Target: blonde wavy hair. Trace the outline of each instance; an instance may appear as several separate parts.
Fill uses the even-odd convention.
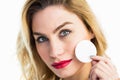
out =
[[[95,38],[91,40],[95,45],[97,49],[97,55],[101,55],[100,56],[104,54],[106,49],[106,41],[104,36],[101,30],[93,13],[87,3],[86,0],[27,0],[24,6],[22,14],[22,26],[18,36],[17,45],[17,52],[18,58],[22,66],[23,76],[25,80],[59,80],[60,78],[55,75],[46,65],[42,60],[38,54],[37,50],[36,49],[35,42],[32,33],[32,19],[35,13],[39,11],[39,10],[43,10],[45,8],[49,6],[56,5],[61,5],[65,7],[65,9],[69,11],[74,13],[75,14],[80,18],[81,18],[84,23],[89,31],[93,33],[95,36]]]

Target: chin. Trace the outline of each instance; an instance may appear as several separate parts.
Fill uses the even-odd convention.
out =
[[[67,71],[63,71],[61,72],[55,73],[58,77],[63,78],[68,78],[74,75],[73,71],[72,73],[71,71],[73,70],[70,71],[66,70]]]

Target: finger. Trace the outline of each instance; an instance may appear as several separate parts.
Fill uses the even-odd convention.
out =
[[[107,75],[108,76],[113,76],[111,75],[113,72],[109,66],[107,65],[109,64],[105,64],[103,61],[99,61],[97,64],[92,67],[93,70],[97,68]]]
[[[97,69],[95,70],[93,70],[90,75],[90,80],[106,80],[106,78],[109,79],[107,78],[109,77],[105,77],[105,72],[104,74],[101,70]]]
[[[99,62],[97,61],[92,60],[94,61],[91,62],[92,66],[93,66]]]
[[[94,70],[99,69],[101,72],[102,75],[104,72],[105,75],[104,76],[113,76],[111,74],[112,72],[108,65],[103,62],[104,61],[100,61],[90,69],[93,71],[96,71]],[[98,77],[102,78],[103,76],[100,76],[100,74],[96,74],[98,75]]]
[[[97,80],[97,76],[94,72],[91,77],[91,80]]]
[[[118,74],[114,73],[115,72],[117,71],[112,71],[110,67],[102,61],[101,61],[96,64],[91,68],[90,77],[91,79],[91,74],[94,72],[95,74],[96,72],[97,77],[100,78],[105,78],[103,79],[110,78],[112,80],[114,80],[118,78]],[[95,71],[100,70],[102,72],[98,74],[97,73],[97,72]],[[92,76],[94,79],[95,77],[95,75]]]
[[[106,69],[104,70],[103,68],[103,71],[105,71],[105,72],[109,72],[109,73],[105,73],[109,75],[109,77],[112,76],[111,78],[114,78],[115,79],[115,78],[118,78],[118,73],[117,73],[117,70],[116,67],[112,63],[111,60],[109,58],[101,57],[101,56],[94,56],[94,60],[93,60],[94,62],[93,62],[94,65],[98,63],[95,63],[95,60],[96,62],[99,62],[101,59],[104,63],[103,64],[106,65]],[[105,70],[107,70],[107,71],[105,71]],[[101,68],[102,71],[102,68]],[[107,67],[109,67],[107,68]],[[97,58],[97,59],[96,58]],[[107,65],[106,65],[107,64]],[[105,66],[104,66],[105,67]]]
[[[95,80],[102,79],[103,75],[101,74],[102,72],[99,68],[94,68],[96,69],[92,69],[90,73],[90,80]],[[105,73],[103,73],[103,74],[104,74]]]
[[[115,66],[113,65],[111,60],[108,58],[107,58],[100,56],[93,56],[90,58],[94,61],[98,61],[102,60],[103,61],[110,66],[112,70],[116,70]]]
[[[105,62],[105,63],[109,62],[108,58],[107,58],[100,56],[92,56],[91,59],[96,61],[100,61],[101,60]]]

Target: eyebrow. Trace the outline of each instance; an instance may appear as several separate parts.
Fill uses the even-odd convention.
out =
[[[58,26],[53,32],[54,33],[55,33],[60,29],[69,24],[72,24],[72,22],[64,22],[64,23]],[[33,32],[33,35],[45,35],[45,34],[38,32]]]
[[[58,26],[53,32],[54,33],[55,33],[60,29],[66,25],[71,24],[73,23],[71,22],[64,22],[64,23]]]

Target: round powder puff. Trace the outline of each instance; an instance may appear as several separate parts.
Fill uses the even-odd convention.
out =
[[[84,41],[80,41],[77,45],[75,49],[75,55],[76,57],[80,62],[87,63],[92,61],[90,57],[91,56],[97,55],[95,54],[97,53],[95,45],[90,41],[88,40],[82,40]]]

